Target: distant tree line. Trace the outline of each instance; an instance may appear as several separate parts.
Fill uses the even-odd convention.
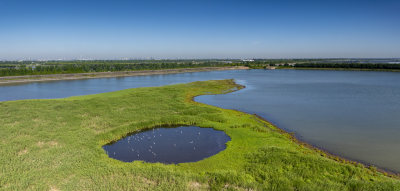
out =
[[[318,63],[319,60],[274,59],[266,60],[259,59],[259,60],[250,61],[234,60],[129,60],[125,61],[117,60],[105,60],[83,61],[24,61],[20,62],[14,61],[6,61],[0,62],[0,76],[38,75],[53,74],[79,73],[100,72],[106,72],[142,70],[157,70],[164,69],[185,68],[208,67],[242,66],[246,66],[252,69],[259,69],[272,67],[285,68],[321,68],[364,69],[373,69],[400,70],[400,64],[391,64],[381,63],[377,64],[371,63],[366,64],[362,63]]]
[[[72,73],[104,72],[124,71],[143,70],[154,70],[164,69],[185,68],[208,67],[213,67],[234,66],[239,64],[216,62],[200,62],[196,63],[192,62],[184,62],[176,63],[178,62],[158,63],[123,63],[113,62],[90,62],[60,63],[24,64],[17,64],[13,65],[7,64],[0,64],[0,76],[7,76],[30,75],[59,74]]]
[[[400,64],[396,64],[378,63],[369,63],[367,64],[357,63],[312,63],[298,63],[300,64],[296,64],[292,67],[299,68],[334,68],[353,69],[377,69],[396,70],[400,70]]]

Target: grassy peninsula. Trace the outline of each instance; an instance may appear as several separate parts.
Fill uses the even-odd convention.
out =
[[[100,94],[48,100],[28,100],[0,102],[0,190],[223,190],[389,190],[400,190],[400,181],[396,178],[388,177],[372,168],[350,162],[336,161],[327,157],[322,153],[296,143],[288,134],[283,133],[277,128],[253,115],[194,102],[193,97],[198,95],[227,93],[242,88],[232,80],[208,81],[148,88],[138,88]],[[102,148],[103,145],[118,139],[131,132],[167,124],[196,125],[202,127],[210,127],[225,131],[232,139],[227,145],[227,149],[213,156],[197,162],[172,165],[139,162],[127,163],[109,158]]]

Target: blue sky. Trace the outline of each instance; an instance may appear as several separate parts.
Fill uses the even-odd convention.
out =
[[[81,58],[104,59],[131,58],[315,58],[338,57],[400,57],[400,1],[357,0],[297,1],[267,1],[236,0],[162,1],[148,0],[144,1],[100,0],[0,0],[0,59],[68,59]]]

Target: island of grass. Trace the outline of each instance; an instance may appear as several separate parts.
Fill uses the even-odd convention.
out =
[[[303,146],[277,128],[253,115],[194,102],[193,97],[197,95],[226,93],[242,87],[232,80],[208,81],[148,88],[139,88],[101,94],[49,100],[29,100],[0,102],[0,190],[220,190],[224,189],[231,190],[400,190],[400,180],[396,177],[390,177],[372,168],[367,168],[362,165],[351,162],[333,160],[317,150]],[[147,163],[138,161],[130,163],[119,161],[108,157],[101,146],[124,137],[126,134],[161,125],[194,125],[202,127],[209,127],[224,131],[231,138],[226,149],[215,155],[197,162],[176,164]]]

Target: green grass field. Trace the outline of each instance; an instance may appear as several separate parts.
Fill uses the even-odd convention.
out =
[[[366,168],[362,165],[345,162],[339,162],[323,156],[324,154],[296,143],[289,135],[282,133],[273,126],[249,114],[193,102],[192,98],[196,95],[226,93],[240,87],[231,80],[188,83],[159,87],[131,89],[101,94],[49,100],[29,100],[0,102],[0,190],[209,190],[380,190],[400,190],[400,181],[396,178],[387,177],[373,168]],[[165,124],[197,125],[203,127],[210,127],[225,131],[232,139],[227,145],[227,149],[211,157],[198,162],[173,165],[139,162],[127,163],[109,158],[101,147],[105,144],[117,140],[128,133]]]

